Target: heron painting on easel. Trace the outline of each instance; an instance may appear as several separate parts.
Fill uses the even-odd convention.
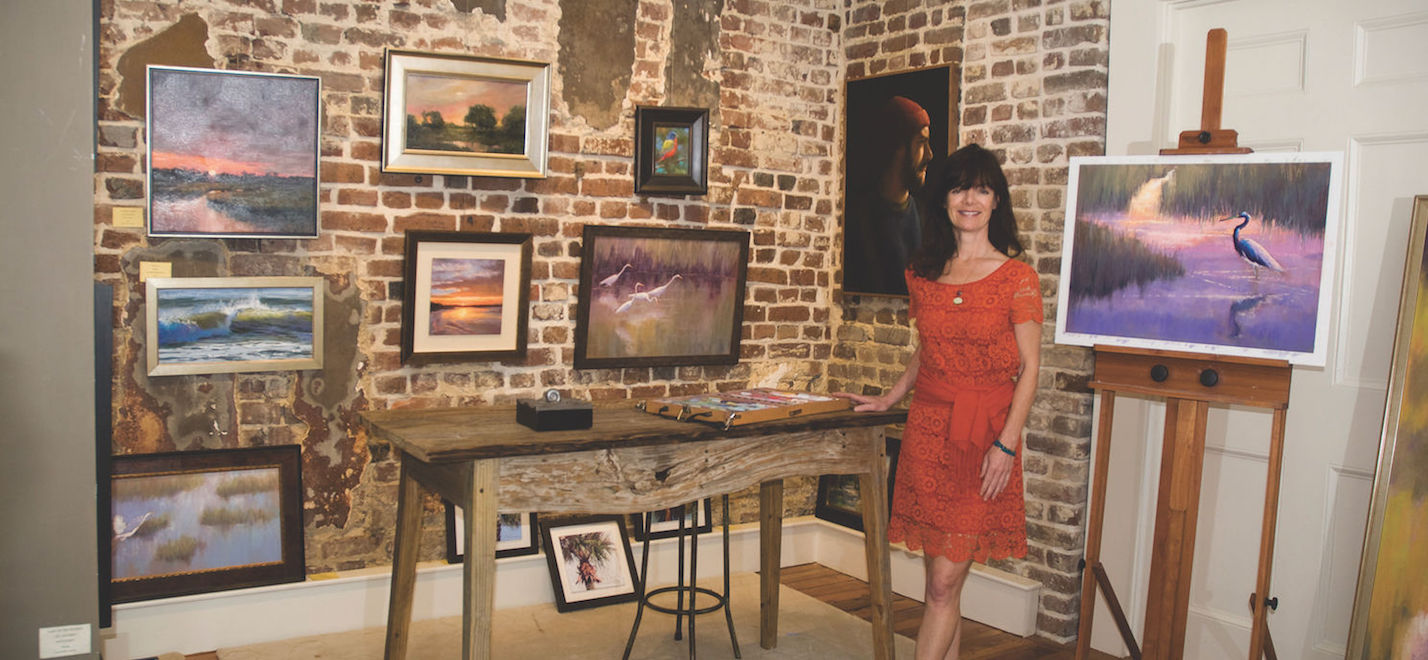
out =
[[[1070,169],[1056,340],[1064,344],[1126,346],[1288,360],[1292,363],[1322,365],[1325,360],[1330,286],[1337,231],[1339,153],[1072,158]]]

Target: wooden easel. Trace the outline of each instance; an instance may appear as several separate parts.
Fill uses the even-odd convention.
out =
[[[1270,409],[1273,416],[1257,580],[1249,602],[1253,614],[1249,660],[1277,659],[1267,630],[1267,609],[1277,607],[1277,599],[1268,598],[1276,523],[1285,421],[1292,370],[1286,361],[1257,359],[1097,346],[1092,387],[1100,392],[1101,402],[1086,547],[1076,660],[1087,658],[1098,585],[1103,592],[1122,638],[1134,659],[1179,660],[1183,655],[1205,441],[1206,422],[1209,403],[1237,404]],[[1115,396],[1117,391],[1166,397],[1166,416],[1144,635],[1144,654],[1138,646],[1099,559]],[[1220,128],[1227,33],[1221,28],[1208,32],[1201,129],[1181,132],[1177,149],[1162,150],[1160,155],[1243,154],[1252,150],[1237,146],[1237,132]]]

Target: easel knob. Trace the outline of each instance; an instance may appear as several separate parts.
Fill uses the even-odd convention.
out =
[[[1159,383],[1164,382],[1168,379],[1170,374],[1169,369],[1165,364],[1154,364],[1150,371],[1150,376],[1153,381]]]
[[[1214,369],[1206,368],[1199,375],[1199,382],[1206,387],[1215,387],[1219,382],[1219,373]]]

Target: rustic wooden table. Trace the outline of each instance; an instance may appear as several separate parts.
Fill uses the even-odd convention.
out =
[[[415,583],[420,514],[419,487],[424,486],[462,507],[466,513],[463,600],[463,659],[490,660],[490,641],[495,569],[496,517],[499,512],[630,513],[659,509],[760,485],[761,646],[769,650],[776,645],[784,477],[858,473],[862,497],[867,562],[873,612],[873,643],[877,659],[894,659],[886,520],[887,514],[883,427],[905,421],[906,410],[877,413],[830,413],[723,429],[713,424],[674,421],[625,406],[596,408],[592,429],[536,432],[516,423],[513,407],[370,411],[361,415],[373,438],[387,441],[399,452],[401,464],[397,522],[385,655],[388,660],[405,659]]]

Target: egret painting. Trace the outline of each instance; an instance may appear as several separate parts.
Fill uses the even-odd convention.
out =
[[[1057,341],[1064,344],[1125,346],[1288,360],[1297,364],[1324,365],[1330,292],[1337,229],[1340,154],[1288,154],[1185,157],[1108,157],[1072,158],[1057,319]]]
[[[580,294],[577,309],[575,364],[576,368],[705,364],[734,364],[738,359],[749,237],[748,232],[585,226]]]
[[[300,455],[298,445],[115,456],[110,496],[112,585],[115,602],[299,580],[305,575],[300,506]]]

